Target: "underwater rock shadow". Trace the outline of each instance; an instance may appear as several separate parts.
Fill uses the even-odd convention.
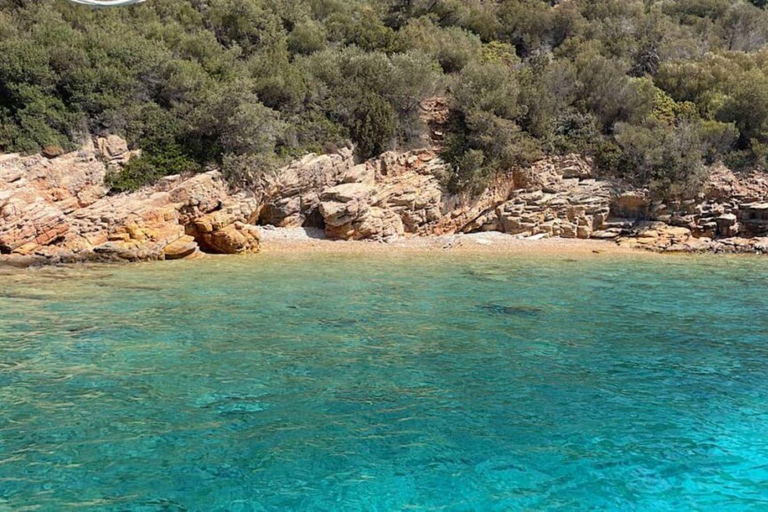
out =
[[[545,312],[544,308],[536,306],[520,305],[507,305],[492,303],[488,304],[476,305],[477,308],[488,313],[508,316],[532,318],[540,316],[541,314]]]

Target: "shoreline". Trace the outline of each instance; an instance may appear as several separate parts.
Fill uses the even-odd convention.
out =
[[[276,228],[269,226],[257,226],[261,241],[258,253],[246,255],[252,257],[264,256],[319,255],[411,255],[415,256],[436,255],[482,255],[542,257],[595,257],[616,256],[649,257],[718,255],[757,255],[748,252],[682,251],[655,251],[630,243],[619,244],[614,240],[568,238],[555,237],[545,238],[525,238],[494,231],[422,236],[414,235],[401,237],[390,241],[354,240],[338,240],[328,238],[321,228]],[[0,255],[0,268],[38,268],[52,266],[116,264],[138,263],[148,261],[165,261],[157,258],[133,260],[115,258],[107,259],[96,257],[93,252],[82,257],[52,258],[40,255]],[[219,254],[199,252],[181,259],[203,261],[208,260],[220,262],[226,258],[247,256],[242,254]],[[182,261],[167,257],[166,261]]]
[[[260,228],[261,254],[311,253],[361,254],[368,253],[472,253],[534,255],[601,254],[654,254],[648,251],[621,246],[612,241],[592,239],[558,238],[530,239],[521,238],[498,232],[481,232],[477,233],[427,236],[410,236],[402,237],[390,242],[338,240],[327,239],[321,230],[312,228],[280,228],[266,229]]]
[[[564,238],[526,239],[498,232],[425,236],[405,236],[389,242],[366,240],[336,240],[327,238],[321,229],[311,228],[272,228],[258,227],[261,240],[259,252],[248,256],[299,255],[317,254],[322,255],[427,255],[431,254],[438,255],[458,254],[538,256],[554,257],[559,256],[640,255],[653,256],[658,254],[649,251],[617,245],[614,241]],[[90,253],[82,258],[53,259],[39,255],[0,255],[0,268],[35,268],[60,265],[122,264],[154,260],[130,260],[93,258],[94,254]],[[204,261],[208,259],[220,261],[224,258],[241,257],[246,255],[215,254],[200,252],[182,259]],[[182,261],[168,259],[165,261]]]

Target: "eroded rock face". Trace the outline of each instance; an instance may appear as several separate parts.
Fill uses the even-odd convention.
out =
[[[760,238],[768,235],[768,181],[762,173],[756,171],[737,174],[724,167],[720,166],[714,169],[704,186],[704,190],[700,198],[670,205],[657,203],[651,205],[649,218],[678,227],[687,228],[695,238],[703,239],[728,240]],[[740,247],[745,244],[734,242],[733,247]]]
[[[187,227],[216,211],[218,221],[200,237],[218,252],[253,252],[258,250],[258,235],[249,223],[254,222],[261,204],[248,193],[230,194],[226,182],[217,170],[189,177],[171,176],[162,179],[156,186],[133,193],[110,196],[104,182],[108,166],[121,166],[137,153],[128,151],[126,142],[116,137],[107,137],[87,145],[80,151],[55,157],[0,155],[0,252],[19,255],[32,255],[63,261],[94,260],[124,260],[175,259],[199,254],[198,240],[187,232]]]
[[[361,164],[355,164],[351,149],[332,155],[310,155],[262,179],[252,190],[233,193],[216,170],[189,177],[167,176],[154,186],[131,194],[107,195],[104,179],[109,165],[122,165],[134,155],[120,138],[106,137],[78,152],[51,158],[10,155],[0,157],[0,248],[7,253],[124,260],[178,258],[196,254],[200,248],[208,252],[242,253],[258,251],[259,241],[254,224],[272,224],[278,226],[322,226],[330,238],[362,240],[391,240],[405,234],[422,235],[493,229],[524,235],[589,236],[605,224],[610,194],[605,184],[590,178],[590,163],[574,157],[544,161],[516,176],[499,176],[479,198],[449,195],[436,176],[445,172],[445,165],[434,150],[420,150],[404,153],[391,152]]]
[[[324,188],[342,183],[354,165],[351,149],[343,149],[339,154],[329,155],[319,155],[311,154],[278,171],[274,176],[265,176],[257,188],[264,198],[264,203],[260,222],[280,227],[297,227],[317,223],[320,203],[319,194]]]
[[[90,205],[106,195],[107,191],[103,181],[107,171],[104,164],[97,159],[97,155],[89,151],[81,151],[50,159],[39,155],[25,157],[15,154],[0,156],[0,251],[8,253],[27,254],[34,252],[36,248],[56,242],[69,233],[71,227],[68,215],[80,208]]]
[[[434,171],[444,165],[434,151],[422,150],[405,153],[388,152],[376,159],[360,164],[355,164],[351,150],[345,149],[338,154],[321,156],[311,155],[279,171],[259,185],[257,194],[266,198],[258,223],[284,227],[308,226],[313,227],[324,226],[329,237],[345,239],[391,239],[404,233],[425,234],[443,217],[442,204],[443,192]]]
[[[399,217],[402,228],[397,230],[401,233],[406,232],[412,234],[430,234],[432,227],[443,217],[443,199],[445,195],[438,179],[435,177],[445,165],[433,150],[420,150],[400,155],[389,151],[372,163],[377,189],[377,199],[375,205],[385,211],[389,211]]]
[[[405,233],[426,234],[430,225],[442,218],[441,204],[442,192],[439,182],[434,174],[434,167],[443,165],[435,153],[423,150],[404,154],[390,152],[364,164],[353,166],[341,176],[341,184],[327,187],[321,191],[319,211],[322,216],[327,235],[332,238],[353,239],[392,240]]]
[[[557,236],[565,238],[593,238],[610,239],[618,237],[624,228],[632,224],[625,218],[631,208],[634,215],[647,204],[646,194],[635,190],[618,180],[599,179],[594,176],[592,162],[575,154],[561,157],[551,157],[536,163],[530,167],[518,172],[518,181],[524,188],[512,191],[508,200],[496,209],[503,232],[521,236]]]
[[[621,224],[608,222],[612,200],[620,188],[618,183],[598,180],[592,177],[592,162],[575,156],[546,159],[513,175],[499,176],[480,197],[452,196],[445,191],[437,178],[445,165],[433,151],[421,150],[403,154],[387,153],[365,165],[374,172],[362,173],[369,181],[355,185],[347,184],[326,188],[320,196],[320,209],[326,223],[326,233],[333,238],[356,239],[387,239],[404,233],[420,235],[495,230],[523,236],[538,235],[589,238],[597,233],[606,238],[619,236]],[[356,193],[339,194],[348,190]]]
[[[69,261],[97,259],[123,261],[194,257],[202,252],[247,253],[259,251],[260,240],[255,225],[322,227],[331,239],[390,241],[401,236],[441,235],[461,232],[500,231],[521,237],[611,238],[640,248],[659,251],[768,252],[768,182],[760,173],[735,174],[724,168],[715,169],[700,200],[673,205],[651,203],[648,192],[594,176],[590,160],[574,155],[546,158],[529,167],[495,177],[480,196],[451,195],[437,177],[448,171],[436,151],[425,149],[402,153],[390,152],[368,162],[356,163],[349,148],[332,155],[310,155],[266,176],[250,190],[232,191],[218,170],[191,176],[167,176],[151,187],[129,194],[109,195],[104,180],[110,166],[122,166],[134,156],[122,139],[106,136],[74,153],[26,156],[0,154],[0,252],[33,258]]]
[[[591,167],[587,161],[570,157],[559,159],[551,159],[542,165],[540,170],[535,166],[530,169],[526,178],[527,188],[513,191],[509,200],[498,207],[496,211],[503,231],[514,235],[533,236],[542,234],[548,236],[559,236],[567,238],[591,238],[593,234],[610,228],[607,224],[612,199],[617,193],[617,186],[616,182],[596,180],[592,177]]]

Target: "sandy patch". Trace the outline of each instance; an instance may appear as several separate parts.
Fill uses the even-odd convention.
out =
[[[538,239],[521,239],[514,236],[498,232],[490,232],[423,237],[419,236],[402,237],[392,242],[352,241],[328,240],[322,230],[314,228],[269,228],[261,227],[261,252],[266,253],[288,253],[311,252],[335,253],[396,252],[453,252],[462,253],[471,252],[494,253],[539,254],[604,254],[647,254],[646,252],[619,246],[611,241],[556,238]]]

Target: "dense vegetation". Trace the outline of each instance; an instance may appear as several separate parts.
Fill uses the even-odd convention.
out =
[[[768,19],[763,0],[495,0],[152,0],[135,7],[95,10],[60,0],[0,0],[0,151],[34,151],[45,145],[75,146],[85,133],[119,133],[145,153],[113,180],[117,189],[133,188],[165,174],[198,169],[209,163],[221,164],[233,179],[246,180],[292,156],[354,142],[362,159],[395,147],[405,148],[423,144],[425,129],[419,115],[419,101],[434,95],[446,95],[452,109],[444,154],[454,171],[447,179],[453,190],[479,189],[487,175],[553,153],[576,151],[594,155],[601,171],[648,185],[662,197],[693,194],[709,163],[722,159],[731,166],[764,166],[768,151]]]

